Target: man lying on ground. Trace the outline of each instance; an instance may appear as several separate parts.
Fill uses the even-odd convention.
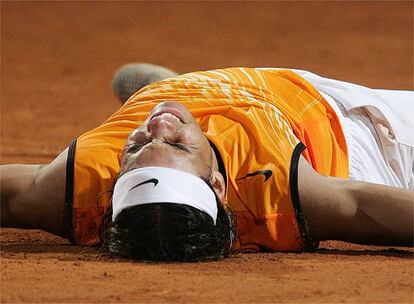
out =
[[[236,68],[191,73],[178,76],[163,68],[144,65],[127,65],[114,78],[115,92],[125,104],[101,125],[77,138],[54,161],[46,165],[5,165],[1,167],[1,222],[3,227],[35,228],[45,230],[67,238],[76,245],[100,245],[112,255],[142,260],[163,260],[196,261],[223,258],[235,251],[296,251],[315,250],[321,240],[339,240],[363,244],[413,246],[414,173],[413,100],[413,92],[370,89],[348,83],[323,78],[308,72],[295,70]]]

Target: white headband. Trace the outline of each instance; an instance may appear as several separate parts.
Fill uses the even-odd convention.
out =
[[[132,170],[126,173],[119,178],[115,185],[112,200],[112,205],[113,211],[112,218],[113,222],[120,212],[127,207],[155,203],[175,203],[189,205],[207,213],[211,216],[215,226],[217,215],[217,204],[215,195],[212,189],[200,178],[192,174],[182,171],[170,168],[160,167],[145,167]]]

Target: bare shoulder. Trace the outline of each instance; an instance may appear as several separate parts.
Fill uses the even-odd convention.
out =
[[[311,235],[314,240],[320,241],[324,240],[335,239],[336,232],[342,220],[342,213],[339,208],[352,210],[354,207],[352,201],[346,199],[347,194],[341,186],[343,180],[321,175],[313,169],[309,163],[301,156],[298,169],[298,188],[301,207]]]
[[[49,164],[31,165],[13,164],[1,166],[1,209],[2,213],[1,218],[2,226],[6,227],[42,229],[55,234],[64,236],[64,218],[65,202],[66,180],[66,166],[68,153],[68,149],[66,149]]]

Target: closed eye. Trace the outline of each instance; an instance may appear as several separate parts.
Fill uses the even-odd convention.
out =
[[[180,143],[165,142],[168,144],[180,150],[184,151],[188,153],[192,153],[191,152],[188,147]]]
[[[140,150],[143,146],[147,144],[146,142],[138,144],[136,143],[128,145],[125,146],[127,152],[130,153],[134,153]]]
[[[144,142],[139,144],[135,143],[134,144],[126,145],[125,148],[128,153],[134,153],[138,152],[141,148],[147,144],[148,144],[148,142]],[[184,151],[188,153],[192,153],[191,152],[188,147],[180,143],[176,143],[165,141],[165,143],[179,150]]]

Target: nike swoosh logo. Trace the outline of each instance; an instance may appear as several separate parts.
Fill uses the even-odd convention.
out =
[[[154,188],[158,183],[159,182],[158,179],[153,178],[148,180],[147,180],[138,184],[131,188],[128,192],[140,186],[145,184],[152,183],[154,184]]]
[[[259,175],[264,175],[265,179],[264,182],[266,182],[272,175],[272,171],[270,170],[260,170],[252,173],[250,173],[245,176],[241,178],[236,179],[236,181],[239,180],[246,179],[244,178],[255,176],[261,174]]]

